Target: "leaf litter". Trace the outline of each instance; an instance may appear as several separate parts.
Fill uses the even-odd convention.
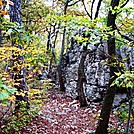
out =
[[[93,134],[95,131],[97,126],[98,120],[101,110],[101,105],[98,103],[88,103],[88,106],[86,107],[80,107],[79,101],[78,100],[74,100],[67,96],[66,95],[65,93],[61,92],[55,91],[55,89],[52,89],[48,91],[49,94],[48,99],[44,106],[43,106],[41,111],[39,113],[38,117],[37,117],[25,127],[26,128],[21,129],[21,133],[24,134]],[[120,130],[125,130],[125,124],[121,124],[119,121],[118,117],[113,113],[115,113],[113,109],[111,112],[109,124],[109,130],[111,130],[112,131],[108,133],[111,134],[113,133],[120,134]]]

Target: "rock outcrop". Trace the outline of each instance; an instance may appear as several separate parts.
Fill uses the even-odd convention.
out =
[[[94,46],[90,44],[88,44],[88,49],[92,52],[88,54],[85,61],[84,65],[85,71],[86,81],[83,86],[84,86],[85,94],[86,97],[88,101],[100,100],[102,99],[107,88],[110,76],[109,73],[109,67],[110,66],[106,65],[107,59],[108,50],[107,48],[107,44],[106,42],[102,42],[104,43],[97,45],[99,46]],[[63,65],[63,72],[66,90],[66,94],[71,97],[75,99],[77,98],[77,87],[78,73],[78,69],[81,56],[83,50],[83,46],[79,44],[77,44],[74,40],[70,48],[69,48],[64,56]],[[119,59],[127,59],[124,64],[127,69],[134,69],[134,48],[123,46],[117,52]],[[125,99],[126,96],[127,95],[123,95]],[[95,51],[91,51],[94,49],[95,49]],[[119,97],[116,94],[117,98]],[[116,96],[115,99],[116,101]]]

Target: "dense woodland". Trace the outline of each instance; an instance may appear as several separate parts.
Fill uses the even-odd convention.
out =
[[[132,0],[0,0],[0,134],[95,134],[106,134],[110,133],[121,134],[130,134],[134,133],[134,99],[134,55],[129,58],[119,58],[120,54],[119,50],[122,46],[130,49],[132,54],[134,54],[134,1]],[[103,57],[106,57],[105,65],[107,65],[109,69],[109,81],[102,99],[96,102],[86,98],[84,84],[86,83],[85,70],[85,63],[86,57],[98,49],[99,44],[103,44],[104,41],[107,46],[107,52],[103,52]],[[72,98],[66,94],[67,91],[65,82],[64,71],[65,64],[70,64],[67,55],[68,50],[75,49],[71,47],[74,45],[82,47],[82,49],[78,64],[76,87],[78,95],[76,99]],[[117,92],[126,93],[126,97],[119,106],[113,107],[114,98]],[[125,63],[128,63],[127,68]]]

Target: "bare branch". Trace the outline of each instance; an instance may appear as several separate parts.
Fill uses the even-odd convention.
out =
[[[86,6],[85,5],[84,0],[82,0],[83,5],[85,10],[87,14],[90,18],[91,19],[92,19],[91,16],[87,10]]]
[[[120,7],[121,8],[123,8],[129,1],[130,0],[126,0]],[[118,12],[119,15],[122,11],[119,11],[121,12]]]
[[[75,2],[67,6],[72,6],[76,4],[82,0],[79,0]]]
[[[122,37],[127,40],[129,41],[133,41],[133,39],[132,39],[126,35],[120,34],[121,36]]]
[[[130,0],[126,0],[120,7],[121,8],[123,8],[129,1]]]
[[[117,27],[116,25],[116,29],[117,31],[121,36],[121,37],[129,41],[133,41],[133,39],[132,39],[126,35],[123,35]]]
[[[93,0],[91,7],[91,18],[92,20],[93,11],[93,7],[95,0]]]
[[[97,18],[99,14],[99,10],[101,5],[102,0],[99,0],[96,11],[95,16],[94,20],[95,19]]]

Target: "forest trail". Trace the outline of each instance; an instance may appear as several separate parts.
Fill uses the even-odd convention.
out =
[[[48,91],[49,95],[47,101],[43,107],[42,109],[43,109],[39,114],[39,116],[29,123],[25,129],[23,129],[21,133],[24,134],[91,134],[95,131],[97,124],[98,119],[101,108],[101,106],[100,105],[95,103],[89,104],[89,106],[82,108],[81,109],[79,103],[77,100],[73,100],[69,97],[67,97],[65,93],[57,91],[57,90],[52,89]],[[110,120],[111,127],[114,128],[114,127],[117,128],[117,120],[116,116],[112,112]]]

